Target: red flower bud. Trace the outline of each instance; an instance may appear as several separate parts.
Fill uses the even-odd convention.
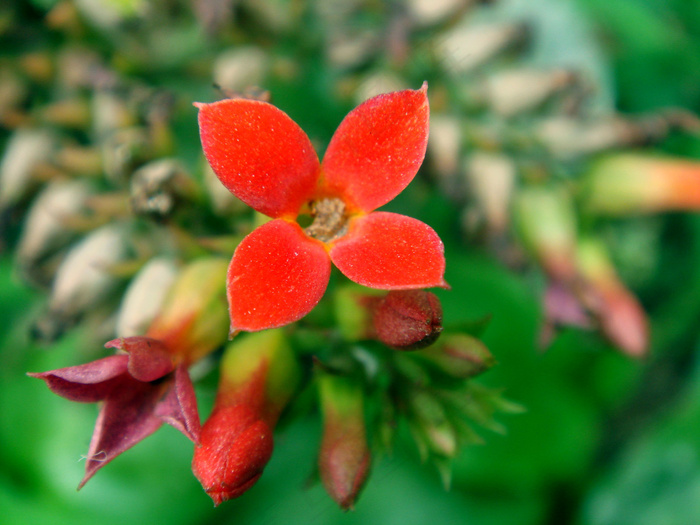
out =
[[[432,293],[421,290],[390,291],[384,299],[378,303],[374,312],[373,324],[377,339],[389,346],[403,350],[411,350],[425,347],[435,342],[442,330],[442,309],[438,298]]]
[[[270,330],[249,335],[228,345],[221,363],[221,376],[213,412],[202,427],[200,445],[195,450],[192,465],[193,472],[217,507],[223,501],[238,497],[254,485],[271,456],[273,448],[273,429],[281,411],[289,401],[298,383],[299,371],[296,359],[282,332],[278,330]]]
[[[236,405],[215,410],[211,415],[202,429],[201,438],[201,446],[195,448],[192,466],[194,473],[216,506],[225,501],[239,496],[252,487],[261,475],[272,454],[273,446],[272,430],[248,405]]]

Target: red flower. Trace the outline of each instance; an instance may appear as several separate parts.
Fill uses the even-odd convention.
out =
[[[391,200],[409,184],[422,164],[427,144],[429,109],[425,85],[419,90],[407,90],[377,96],[363,103],[347,115],[331,140],[321,164],[306,133],[282,111],[265,102],[240,99],[230,99],[208,104],[198,104],[200,133],[205,155],[222,183],[234,194],[256,210],[274,219],[249,234],[236,249],[228,271],[228,293],[232,331],[256,331],[288,324],[302,318],[319,302],[328,284],[331,260],[349,279],[365,286],[382,289],[414,289],[447,285],[443,278],[445,265],[442,242],[430,227],[420,221],[398,214],[372,211]],[[315,220],[305,230],[295,221],[300,213],[309,213]]]

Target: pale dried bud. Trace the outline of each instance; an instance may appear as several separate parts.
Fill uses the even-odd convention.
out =
[[[14,132],[7,143],[0,168],[0,210],[12,205],[25,197],[33,182],[33,170],[39,164],[49,159],[55,150],[55,141],[51,134],[44,130],[34,129],[21,129]]]
[[[35,273],[36,267],[47,256],[64,245],[74,236],[75,232],[66,225],[66,220],[79,214],[85,210],[86,201],[92,193],[89,185],[82,181],[63,181],[49,183],[34,201],[27,215],[25,223],[17,249],[17,260],[23,272],[31,277]]]
[[[37,335],[50,340],[57,336],[85,312],[95,307],[104,301],[120,280],[110,273],[110,268],[127,256],[127,244],[125,232],[119,225],[109,225],[96,230],[71,249],[57,270],[50,295],[47,315],[36,324]]]
[[[495,153],[475,152],[465,160],[465,174],[469,188],[479,210],[485,219],[489,232],[496,234],[505,233],[510,223],[510,213],[511,201],[515,184],[516,168],[512,159],[505,155]]]
[[[430,158],[446,190],[452,190],[452,186],[459,167],[459,160],[462,138],[461,122],[457,117],[445,114],[430,114],[430,139],[427,147]]]
[[[336,67],[341,69],[354,67],[365,61],[376,51],[378,42],[376,33],[370,30],[364,30],[348,31],[345,27],[332,34],[326,46],[329,61]]]
[[[100,142],[101,149],[103,160],[104,171],[107,177],[110,181],[117,182],[123,181],[131,171],[137,159],[143,156],[148,148],[148,138],[146,130],[141,127],[131,127],[117,130]]]
[[[448,32],[438,43],[437,54],[448,70],[455,74],[462,74],[470,72],[489,61],[509,47],[523,40],[527,34],[523,25],[513,23],[473,25],[464,22]]]
[[[572,85],[576,78],[574,74],[565,70],[544,71],[540,70],[522,68],[504,71],[490,77],[482,88],[487,102],[494,111],[504,116],[509,117],[537,108],[556,93]]]
[[[262,49],[252,46],[238,47],[225,51],[217,56],[213,66],[213,74],[214,82],[223,89],[241,93],[253,86],[262,86],[270,66],[268,56]]]
[[[103,140],[109,138],[115,131],[136,125],[136,117],[127,105],[124,99],[109,91],[105,90],[96,90],[92,100],[93,127],[98,140]]]
[[[418,25],[423,27],[437,24],[448,19],[453,19],[458,16],[459,12],[469,8],[476,4],[478,0],[409,0],[408,5],[412,20]]]
[[[402,350],[411,350],[425,347],[435,342],[442,330],[442,308],[438,298],[433,293],[422,290],[404,290],[390,292],[376,304],[373,315],[373,324],[377,339],[390,347]]]
[[[119,337],[126,337],[144,335],[153,320],[161,310],[163,306],[168,293],[175,280],[177,273],[177,267],[172,259],[165,257],[157,257],[149,261],[139,272],[132,281],[126,291],[122,300],[118,315],[116,332]]]
[[[223,343],[226,339],[229,323],[225,294],[225,277],[228,264],[226,260],[214,257],[208,257],[195,260],[180,271],[171,287],[160,311],[149,327],[146,334],[150,337],[164,341],[177,352],[187,355],[190,362],[195,362]]]
[[[389,72],[382,71],[382,72],[372,74],[367,76],[358,87],[355,94],[355,102],[359,104],[379,94],[393,92],[406,89],[406,82],[397,75]]]
[[[189,175],[178,161],[171,159],[153,161],[143,166],[133,173],[131,180],[131,205],[136,214],[147,214],[159,216],[167,216],[172,212],[178,200],[193,195],[196,191],[195,185]]]

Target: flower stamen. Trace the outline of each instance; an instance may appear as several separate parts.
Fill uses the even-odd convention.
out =
[[[348,217],[345,212],[346,210],[345,204],[341,199],[335,198],[324,198],[311,203],[311,214],[313,221],[311,225],[304,229],[306,235],[325,243],[333,241],[345,235],[348,231]]]

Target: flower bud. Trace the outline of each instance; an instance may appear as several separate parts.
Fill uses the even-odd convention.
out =
[[[217,506],[223,502],[240,496],[255,484],[261,475],[272,454],[273,446],[272,429],[247,405],[235,405],[214,410],[202,429],[200,438],[201,446],[195,448],[192,466],[194,474]]]
[[[455,378],[466,379],[474,377],[488,370],[496,364],[495,359],[483,342],[472,336],[464,334],[449,334],[443,336],[438,343],[430,347],[411,354],[430,363],[444,373]]]
[[[672,210],[700,210],[700,163],[670,158],[655,158],[650,156],[627,154],[609,157],[595,165],[587,179],[586,194],[588,208],[596,213],[610,215],[621,215]]]
[[[479,211],[486,223],[487,228],[490,233],[499,234],[504,233],[509,227],[511,202],[516,176],[516,169],[512,159],[505,155],[482,152],[474,152],[466,160],[465,167],[466,177],[470,192],[475,200]]]
[[[319,471],[325,489],[343,510],[351,509],[366,481],[369,473],[371,458],[366,436],[363,407],[363,391],[358,385],[342,377],[322,373],[319,378],[319,390],[323,424],[323,436],[319,456]]]
[[[33,181],[34,169],[38,164],[48,159],[53,152],[55,144],[53,137],[44,130],[22,129],[16,131],[10,138],[6,146],[0,167],[0,210],[14,204],[25,196]]]
[[[411,350],[425,347],[435,342],[442,330],[442,308],[438,298],[432,293],[421,290],[390,291],[375,307],[373,315],[373,325],[377,339],[388,346],[403,350]]]
[[[38,321],[35,326],[36,333],[40,337],[51,340],[56,337],[84,313],[102,303],[118,283],[118,279],[110,271],[110,267],[125,258],[127,254],[127,248],[125,232],[119,225],[109,225],[96,230],[71,249],[59,267],[52,286],[47,315]]]
[[[437,55],[449,70],[457,74],[467,73],[486,63],[515,43],[523,40],[527,35],[523,25],[513,23],[501,24],[490,24],[474,25],[467,23],[463,23],[448,31],[438,44]]]
[[[199,360],[225,341],[229,322],[226,304],[225,288],[227,263],[224,259],[210,257],[196,260],[184,268],[177,276],[163,304],[163,308],[148,328],[146,336],[164,341],[175,353],[186,355],[189,363]]]
[[[173,260],[166,257],[158,257],[150,260],[138,273],[129,285],[122,300],[118,315],[116,332],[121,337],[143,335],[163,306],[167,295],[177,275],[177,269]]]
[[[410,413],[409,421],[422,458],[425,462],[432,455],[450,458],[454,457],[458,451],[458,436],[456,428],[452,425],[443,406],[437,398],[426,391],[420,390],[413,390],[409,398]]]
[[[431,114],[430,123],[430,140],[427,147],[432,162],[439,177],[443,187],[449,190],[453,189],[455,176],[458,170],[460,153],[463,136],[461,127],[462,123],[458,117],[444,114]]]
[[[579,268],[582,276],[585,280],[581,292],[583,302],[589,308],[599,321],[602,330],[612,343],[618,346],[623,352],[632,357],[639,358],[646,356],[649,344],[649,330],[647,316],[638,301],[619,279],[603,245],[591,238],[579,242],[578,253]]]
[[[576,78],[574,74],[565,70],[546,71],[542,70],[520,68],[502,72],[489,78],[483,88],[485,96],[490,106],[496,113],[508,117],[534,109],[542,104],[556,93],[572,85]]]
[[[453,20],[459,17],[460,12],[472,7],[473,1],[453,0],[448,0],[436,2],[429,0],[410,0],[407,5],[411,18],[411,22],[421,27],[425,27],[440,23],[449,20]]]
[[[49,184],[34,201],[27,215],[17,250],[17,260],[23,272],[31,277],[35,277],[36,267],[44,258],[69,241],[75,233],[65,223],[68,218],[79,215],[84,209],[88,198],[91,192],[89,186],[81,181],[57,181]]]
[[[151,162],[143,166],[133,173],[131,180],[131,205],[136,214],[149,214],[157,216],[167,216],[172,212],[178,200],[194,195],[196,191],[194,184],[189,175],[177,161],[172,159],[163,159]]]
[[[537,259],[551,277],[563,281],[569,281],[576,276],[576,266],[575,257],[577,228],[575,215],[570,197],[562,188],[531,187],[520,191],[517,197],[515,209],[522,241]]]
[[[213,68],[213,75],[215,84],[226,90],[241,93],[253,86],[261,86],[264,82],[269,66],[269,58],[264,50],[254,46],[242,47],[238,46],[223,52],[216,58]]]
[[[281,330],[269,330],[248,335],[230,344],[227,348],[221,363],[221,376],[215,404],[212,413],[202,428],[201,445],[195,448],[192,466],[193,472],[216,505],[239,496],[253,485],[260,476],[272,453],[272,430],[281,412],[291,398],[298,384],[300,372],[294,355]]]

